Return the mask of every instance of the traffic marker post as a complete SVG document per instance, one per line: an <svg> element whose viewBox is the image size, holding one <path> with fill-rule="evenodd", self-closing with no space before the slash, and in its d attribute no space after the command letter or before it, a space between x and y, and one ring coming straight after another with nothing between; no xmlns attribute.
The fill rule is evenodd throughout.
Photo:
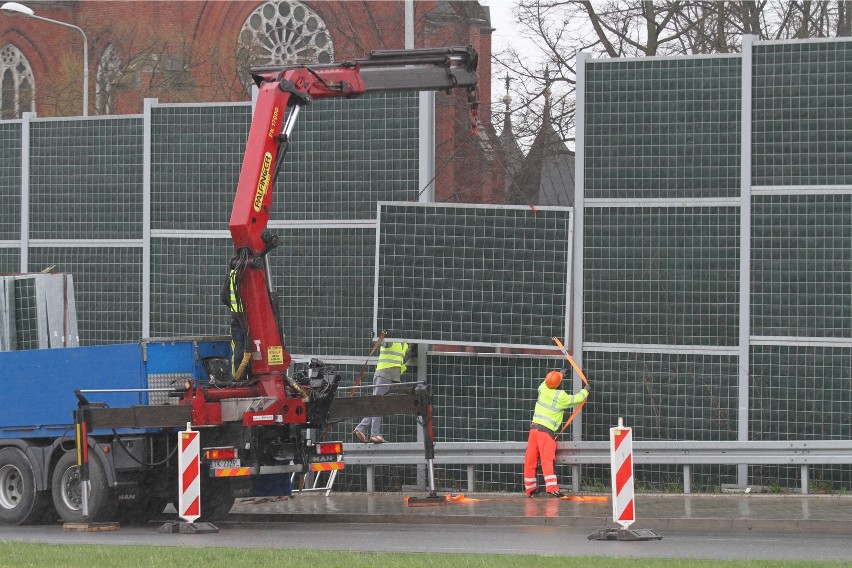
<svg viewBox="0 0 852 568"><path fill-rule="evenodd" d="M201 534L220 532L214 524L204 522L200 523L194 522L201 516L200 495L201 480L199 431L191 430L191 424L187 422L187 430L178 432L178 488L179 492L178 501L178 514L184 521L167 522L157 530L162 533Z"/></svg>
<svg viewBox="0 0 852 568"><path fill-rule="evenodd" d="M632 429L624 426L623 419L619 417L618 426L610 429L611 478L613 497L613 521L622 527L601 529L588 536L588 540L660 540L662 537L654 531L649 529L633 529L629 528L636 520L633 467L632 434Z"/></svg>

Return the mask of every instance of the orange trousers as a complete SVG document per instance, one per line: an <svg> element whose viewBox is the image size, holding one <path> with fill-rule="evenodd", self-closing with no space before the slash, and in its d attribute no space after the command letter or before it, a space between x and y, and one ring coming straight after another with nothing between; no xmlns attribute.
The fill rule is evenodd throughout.
<svg viewBox="0 0 852 568"><path fill-rule="evenodd" d="M559 490L554 468L556 448L556 442L551 434L531 428L525 453L524 474L524 490L527 495L531 495L537 488L536 473L537 462L540 461L547 493Z"/></svg>

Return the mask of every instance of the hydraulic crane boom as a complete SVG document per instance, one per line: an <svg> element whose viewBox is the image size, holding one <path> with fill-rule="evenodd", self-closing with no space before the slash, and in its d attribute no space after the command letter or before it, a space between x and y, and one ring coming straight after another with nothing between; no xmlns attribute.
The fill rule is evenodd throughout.
<svg viewBox="0 0 852 568"><path fill-rule="evenodd" d="M471 46L427 49L372 51L368 58L333 64L254 67L251 71L259 90L229 225L239 267L239 292L247 324L248 348L252 348L251 371L258 384L259 394L281 398L285 395L283 380L292 359L284 347L275 307L271 298L265 256L278 245L278 238L267 229L272 203L274 182L290 142L290 137L300 108L315 99L340 97L349 98L373 92L414 91L449 91L456 88L466 88L474 125L478 106L476 66L478 54ZM246 388L235 388L217 394L217 398L248 395ZM288 384L304 398L308 396L299 386L288 380Z"/></svg>

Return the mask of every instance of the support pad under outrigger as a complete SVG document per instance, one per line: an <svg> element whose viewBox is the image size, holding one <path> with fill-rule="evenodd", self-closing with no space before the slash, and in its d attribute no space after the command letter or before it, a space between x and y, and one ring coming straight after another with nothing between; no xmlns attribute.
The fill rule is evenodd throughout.
<svg viewBox="0 0 852 568"><path fill-rule="evenodd" d="M218 527L208 522L195 522L173 521L169 521L160 526L156 532L167 534L204 534L219 533Z"/></svg>
<svg viewBox="0 0 852 568"><path fill-rule="evenodd" d="M650 529L611 528L600 529L588 536L588 540L608 540L631 541L661 540L662 536Z"/></svg>

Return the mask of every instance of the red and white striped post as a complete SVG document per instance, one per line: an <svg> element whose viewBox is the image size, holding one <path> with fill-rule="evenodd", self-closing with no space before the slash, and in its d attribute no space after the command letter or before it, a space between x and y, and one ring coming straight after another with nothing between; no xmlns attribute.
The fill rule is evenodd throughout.
<svg viewBox="0 0 852 568"><path fill-rule="evenodd" d="M618 426L610 429L611 476L613 499L613 521L622 527L618 529L612 528L600 529L588 536L588 540L617 540L630 541L661 540L661 536L651 529L632 529L628 528L636 521L634 483L632 437L632 429L624 426L623 419L619 417Z"/></svg>
<svg viewBox="0 0 852 568"><path fill-rule="evenodd" d="M199 432L191 430L189 422L187 424L187 430L179 432L179 454L178 458L179 484L178 515L191 524L200 517L200 449Z"/></svg>
<svg viewBox="0 0 852 568"><path fill-rule="evenodd" d="M634 487L632 439L632 429L623 426L623 419L619 417L618 426L610 429L611 474L613 498L613 520L626 529L636 520Z"/></svg>
<svg viewBox="0 0 852 568"><path fill-rule="evenodd" d="M157 530L162 533L203 534L220 532L215 525L205 522L197 523L193 522L201 516L200 503L201 470L200 457L200 432L191 430L191 424L187 422L187 430L178 432L178 516L185 521L168 521Z"/></svg>

